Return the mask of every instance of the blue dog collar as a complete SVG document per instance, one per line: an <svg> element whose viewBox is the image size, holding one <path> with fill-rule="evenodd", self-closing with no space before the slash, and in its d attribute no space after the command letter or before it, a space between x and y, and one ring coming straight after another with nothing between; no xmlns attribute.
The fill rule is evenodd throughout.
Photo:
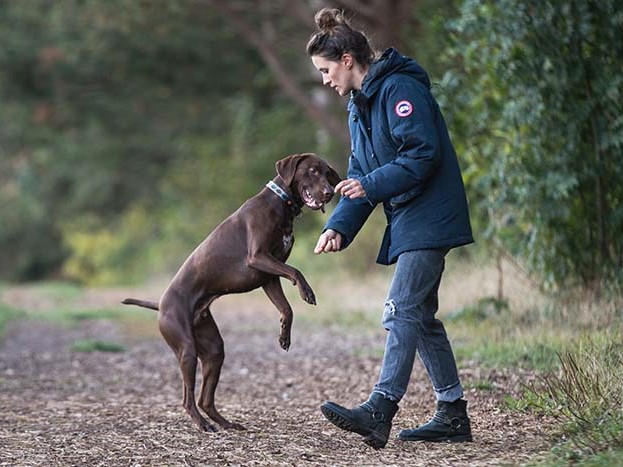
<svg viewBox="0 0 623 467"><path fill-rule="evenodd" d="M300 214L301 210L297 204L294 201L291 196L278 185L271 180L266 185L267 189L268 188L274 193L282 200L287 204L294 213L296 215Z"/></svg>

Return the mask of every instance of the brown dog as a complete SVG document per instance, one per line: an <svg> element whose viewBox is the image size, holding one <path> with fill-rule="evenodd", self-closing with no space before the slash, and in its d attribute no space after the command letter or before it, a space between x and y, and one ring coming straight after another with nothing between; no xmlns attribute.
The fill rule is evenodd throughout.
<svg viewBox="0 0 623 467"><path fill-rule="evenodd" d="M293 246L293 221L303 204L314 210L324 210L324 205L332 199L334 186L340 181L339 174L315 154L307 153L288 156L276 163L277 176L258 194L244 203L238 210L220 224L189 256L169 284L158 303L128 298L121 302L159 310L158 325L162 335L177 357L183 378L183 406L200 429L206 431L217 431L199 412L194 395L197 359L201 360L202 382L198 406L214 421L225 428L244 429L242 425L230 422L220 415L215 407L214 396L224 358L224 343L209 308L216 298L226 294L247 292L261 287L280 313L280 328L279 343L284 350L288 350L293 316L291 308L282 290L280 277L285 277L298 287L300 295L305 302L315 305L315 295L301 272L285 263Z"/></svg>

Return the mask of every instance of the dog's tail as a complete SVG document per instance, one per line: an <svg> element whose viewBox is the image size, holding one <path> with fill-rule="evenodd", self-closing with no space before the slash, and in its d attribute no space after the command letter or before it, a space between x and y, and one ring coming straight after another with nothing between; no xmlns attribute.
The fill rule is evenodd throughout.
<svg viewBox="0 0 623 467"><path fill-rule="evenodd" d="M121 303L129 305L135 305L154 310L158 311L159 310L159 306L157 302L150 301L146 301L132 298L125 298Z"/></svg>

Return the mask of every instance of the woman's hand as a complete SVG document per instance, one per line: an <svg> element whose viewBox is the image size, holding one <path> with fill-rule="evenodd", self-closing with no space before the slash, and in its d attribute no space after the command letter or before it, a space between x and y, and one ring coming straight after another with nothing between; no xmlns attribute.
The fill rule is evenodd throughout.
<svg viewBox="0 0 623 467"><path fill-rule="evenodd" d="M339 193L340 195L345 196L351 199L365 197L366 193L360 181L356 179L346 179L338 183L334 189L335 193Z"/></svg>
<svg viewBox="0 0 623 467"><path fill-rule="evenodd" d="M336 252L340 250L342 241L342 237L340 233L330 229L328 229L320 235L316 246L314 249L314 253L316 254L332 252Z"/></svg>

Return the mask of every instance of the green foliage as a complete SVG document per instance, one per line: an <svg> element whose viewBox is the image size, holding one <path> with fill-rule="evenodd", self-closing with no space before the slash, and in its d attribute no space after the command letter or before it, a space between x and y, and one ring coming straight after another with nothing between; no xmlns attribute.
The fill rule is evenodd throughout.
<svg viewBox="0 0 623 467"><path fill-rule="evenodd" d="M603 281L621 284L621 260L623 253L623 164L623 74L623 12L614 0L595 1L575 0L553 1L505 0L499 1L465 0L460 17L452 26L455 44L448 58L456 68L444 78L445 102L451 102L454 109L452 125L459 135L459 151L467 160L466 179L474 212L480 217L477 225L488 226L486 234L526 261L547 285L582 285L598 288Z"/></svg>
<svg viewBox="0 0 623 467"><path fill-rule="evenodd" d="M152 239L153 233L151 226L153 219L149 219L146 211L142 210L131 209L125 211L120 227L115 231L94 218L85 218L64 224L64 241L67 247L71 252L71 256L65 261L63 271L66 276L95 285L126 282L136 277L138 271L143 272L149 257L145 253L146 247Z"/></svg>
<svg viewBox="0 0 623 467"><path fill-rule="evenodd" d="M74 342L72 346L72 350L76 352L125 352L125 347L119 344L112 342L97 340L79 340Z"/></svg>
<svg viewBox="0 0 623 467"><path fill-rule="evenodd" d="M247 199L261 190L267 181L275 177L275 161L313 146L313 136L303 125L289 123L296 119L296 113L289 105L281 105L278 110L267 112L258 107L250 98L242 97L228 101L228 109L222 117L230 120L229 129L221 134L217 141L199 135L185 140L186 149L195 157L179 161L152 190L160 201L155 207L151 200L139 200L127 207L113 225L100 218L87 215L61 224L66 244L72 255L65 263L63 271L67 277L93 284L110 284L139 280L151 272L168 273L175 270L198 243L226 217L232 213ZM301 221L297 221L297 234L307 230L320 231L322 216L306 212ZM287 126L290 130L277 138L266 137Z"/></svg>
<svg viewBox="0 0 623 467"><path fill-rule="evenodd" d="M182 174L188 187L206 182L194 168L197 147L209 147L213 165L226 165L225 173L208 173L213 182L212 190L221 194L210 201L218 206L229 190L247 193L246 176L235 178L228 166L237 151L237 164L250 163L255 169L261 162L269 169L286 148L296 152L309 147L304 137L293 145L305 124L294 117L289 104L281 102L272 80L265 75L260 58L226 27L210 8L193 3L59 0L55 2L1 2L0 7L0 100L0 236L0 276L11 279L33 279L58 273L67 257L72 259L67 269L79 280L109 281L121 269L119 256L140 246L145 237L160 233L152 230L117 241L114 236L126 209L144 209L155 224L168 221L156 216L174 211L179 197L166 199L169 174ZM271 118L274 126L262 136L274 143L258 151L246 144L268 126ZM91 264L81 264L101 239L105 246ZM293 132L282 140L276 137L291 119L302 123L288 126ZM107 267L110 261L113 271L89 273L97 268ZM105 251L118 253L111 261L103 258ZM225 143L242 142L232 149ZM270 164L264 164L272 149ZM199 192L193 202L199 203Z"/></svg>
<svg viewBox="0 0 623 467"><path fill-rule="evenodd" d="M464 306L460 309L450 313L447 318L449 322L466 323L473 325L493 317L498 317L504 312L508 312L509 308L508 302L505 300L500 300L494 297L484 297L479 299L476 304Z"/></svg>
<svg viewBox="0 0 623 467"><path fill-rule="evenodd" d="M405 35L404 41L406 49L402 52L414 58L424 67L431 77L434 92L444 92L439 87L439 79L447 72L448 64L439 59L452 44L452 38L447 32L447 22L458 16L460 11L461 0L418 0L414 6L415 10L414 17L420 19L417 23L417 28L409 28L404 31ZM450 106L444 109L445 118L451 117L452 107Z"/></svg>

